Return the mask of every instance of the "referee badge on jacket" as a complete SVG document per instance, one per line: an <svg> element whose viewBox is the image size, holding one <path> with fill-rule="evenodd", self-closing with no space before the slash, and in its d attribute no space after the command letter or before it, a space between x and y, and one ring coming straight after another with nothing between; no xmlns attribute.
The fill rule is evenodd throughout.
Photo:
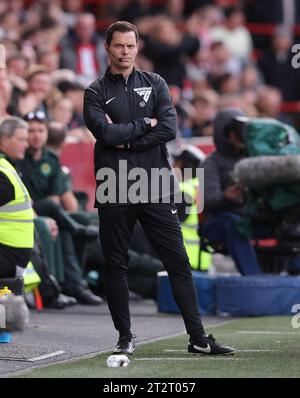
<svg viewBox="0 0 300 398"><path fill-rule="evenodd" d="M134 90L137 94L143 98L143 101L140 102L139 105L142 109L145 106L149 99L150 95L152 91L152 86L148 87L134 88ZM145 105L142 105L143 104Z"/></svg>

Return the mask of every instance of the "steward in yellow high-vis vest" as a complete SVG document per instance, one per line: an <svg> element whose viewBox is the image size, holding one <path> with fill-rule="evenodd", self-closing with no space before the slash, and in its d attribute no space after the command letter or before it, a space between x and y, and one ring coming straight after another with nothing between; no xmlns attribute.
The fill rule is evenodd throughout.
<svg viewBox="0 0 300 398"><path fill-rule="evenodd" d="M34 213L31 204L31 200L28 191L18 175L16 170L3 156L0 160L0 172L6 176L14 187L15 197L14 199L4 205L0 206L0 243L13 248L33 248L34 244Z"/></svg>
<svg viewBox="0 0 300 398"><path fill-rule="evenodd" d="M189 213L187 217L181 224L181 228L185 246L189 259L192 268L196 270L207 271L211 264L212 259L211 254L201 251L201 259L200 256L200 238L198 234L198 219L196 199L197 197L197 191L199 188L199 182L197 178L189 178L191 179L184 180L179 183L180 188L183 193L187 193L193 200L192 204L189 208Z"/></svg>

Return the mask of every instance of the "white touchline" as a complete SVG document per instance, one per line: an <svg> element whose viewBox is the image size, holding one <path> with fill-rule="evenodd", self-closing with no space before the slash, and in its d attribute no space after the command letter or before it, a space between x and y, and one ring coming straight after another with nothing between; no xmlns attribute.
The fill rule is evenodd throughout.
<svg viewBox="0 0 300 398"><path fill-rule="evenodd" d="M58 351L32 358L24 358L12 357L8 357L0 356L0 360L3 360L15 362L34 362L43 360L51 358L56 356L61 355L66 353L66 352L61 350L59 351ZM13 372L14 374L18 372Z"/></svg>
<svg viewBox="0 0 300 398"><path fill-rule="evenodd" d="M61 351L58 351L47 354L32 358L28 359L28 361L33 362L42 360L50 358L56 356L60 355L65 354L65 351L59 350Z"/></svg>

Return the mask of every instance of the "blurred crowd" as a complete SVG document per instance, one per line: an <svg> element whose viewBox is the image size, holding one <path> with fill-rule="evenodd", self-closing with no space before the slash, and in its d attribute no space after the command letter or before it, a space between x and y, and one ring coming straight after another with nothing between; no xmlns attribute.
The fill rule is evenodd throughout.
<svg viewBox="0 0 300 398"><path fill-rule="evenodd" d="M298 23L299 15L297 2L281 0L271 1L243 0L239 1L219 0L170 0L162 1L140 0L126 0L93 2L81 0L10 0L0 0L0 43L6 48L6 68L0 70L0 86L3 94L0 99L0 116L9 115L22 116L32 111L44 111L49 121L57 121L67 130L66 142L93 142L94 138L84 126L82 111L82 103L84 88L107 68L107 60L104 48L103 33L108 24L120 18L137 24L141 37L140 53L137 59L137 68L157 72L166 79L178 114L178 136L186 138L212 135L212 121L217 111L229 106L240 106L248 116L266 116L293 123L298 127L297 115L282 115L282 102L291 102L300 100L298 87L300 82L299 69L294 69L291 64L292 55L291 48L296 39L293 35L293 26ZM273 23L270 35L253 36L247 28L247 22Z"/></svg>

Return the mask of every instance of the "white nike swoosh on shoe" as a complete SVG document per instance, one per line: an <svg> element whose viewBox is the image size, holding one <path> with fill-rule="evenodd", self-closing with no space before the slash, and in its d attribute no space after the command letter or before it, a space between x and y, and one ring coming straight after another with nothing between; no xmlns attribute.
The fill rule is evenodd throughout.
<svg viewBox="0 0 300 398"><path fill-rule="evenodd" d="M205 353L209 353L211 352L211 348L209 344L207 344L207 347L200 347L196 345L193 345L194 348L200 351Z"/></svg>
<svg viewBox="0 0 300 398"><path fill-rule="evenodd" d="M177 209L175 210L171 209L173 210L171 210L172 214L176 214L177 213Z"/></svg>
<svg viewBox="0 0 300 398"><path fill-rule="evenodd" d="M117 97L114 97L105 102L106 105L116 98Z"/></svg>

